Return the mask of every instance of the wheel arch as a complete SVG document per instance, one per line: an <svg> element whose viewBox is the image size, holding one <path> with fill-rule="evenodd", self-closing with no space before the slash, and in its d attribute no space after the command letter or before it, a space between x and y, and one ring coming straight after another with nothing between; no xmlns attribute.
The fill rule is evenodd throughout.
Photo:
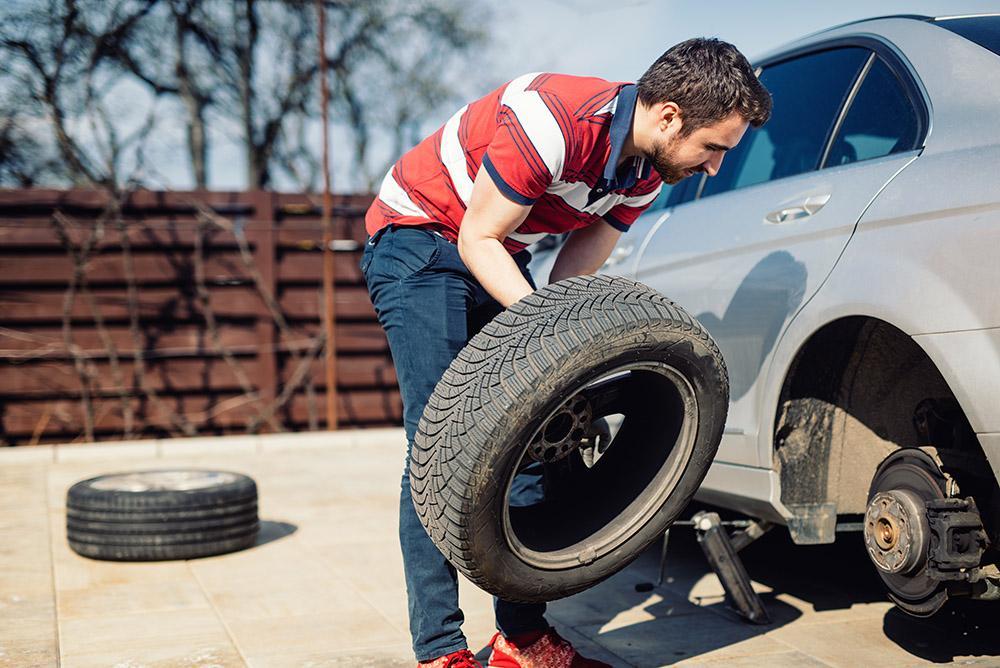
<svg viewBox="0 0 1000 668"><path fill-rule="evenodd" d="M898 448L931 446L943 453L954 474L971 490L982 488L981 495L995 499L996 481L972 480L967 470L991 471L977 437L955 393L930 354L914 338L887 321L873 316L851 315L830 320L811 333L790 357L769 419L760 425L768 437L770 462L777 474L781 502L795 517L788 523L797 542L832 542L836 517L864 513L870 481L880 461ZM796 537L796 521L802 529Z"/></svg>

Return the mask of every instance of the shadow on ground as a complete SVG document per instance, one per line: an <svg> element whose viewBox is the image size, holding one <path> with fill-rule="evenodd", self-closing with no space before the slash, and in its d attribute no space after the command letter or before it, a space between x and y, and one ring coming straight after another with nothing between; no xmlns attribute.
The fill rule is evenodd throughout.
<svg viewBox="0 0 1000 668"><path fill-rule="evenodd" d="M253 546L255 548L286 537L296 532L298 528L296 525L285 522L261 520L260 526L256 542Z"/></svg>
<svg viewBox="0 0 1000 668"><path fill-rule="evenodd" d="M719 661L724 666L728 657L767 661L768 652L784 651L786 659L809 658L789 646L779 647L766 635L809 614L843 610L888 600L882 585L864 551L860 534L841 534L833 545L796 546L782 527L774 530L742 552L747 570L755 581L771 591L761 595L772 621L767 625L750 625L729 608L718 585L709 575L710 571L692 530L678 527L671 536L665 581L657 586L660 552L658 543L645 552L629 568L588 591L549 605L549 619L585 651L587 637L612 654L601 658L616 665L659 666L684 661ZM916 619L892 607L883 615L860 612L837 620L868 623L879 629L886 639L914 657L914 661L949 662L959 657L1000 657L1000 637L995 630L996 604L955 599L931 619ZM825 624L813 622L814 626L802 627L823 634ZM485 647L476 655L485 661L490 653ZM729 649L738 643L746 643L737 649Z"/></svg>
<svg viewBox="0 0 1000 668"><path fill-rule="evenodd" d="M1000 657L1000 642L995 623L997 612L996 603L966 600L952 600L935 616L928 619L914 618L894 608L885 615L882 627L886 637L908 652L924 660L939 663L950 663L957 657L971 656L982 657Z"/></svg>
<svg viewBox="0 0 1000 668"><path fill-rule="evenodd" d="M792 542L787 531L779 527L766 535L741 553L751 578L771 589L763 598L772 620L772 626L751 627L728 611L729 619L718 617L712 624L712 634L720 638L734 637L734 642L746 637L752 632L763 633L790 622L802 614L800 610L779 600L778 596L786 594L808 605L815 612L849 609L860 604L887 601L886 592L866 554L860 532L839 534L836 542L828 545L800 546ZM991 620L996 620L997 606L988 602L956 599L949 601L939 613L928 619L915 618L894 607L887 611L882 619L872 619L871 623L880 625L886 638L917 659L943 663L965 656L1000 657L1000 639ZM673 590L691 592L690 586L709 570L692 530L677 529L672 533L666 574L673 579ZM658 567L659 552L647 555ZM703 652L712 648L710 644L692 648ZM709 607L725 608L724 603L711 603Z"/></svg>
<svg viewBox="0 0 1000 668"><path fill-rule="evenodd" d="M886 592L866 554L860 533L840 534L835 544L815 546L795 546L786 532L778 530L747 550L744 559L752 578L771 587L775 594L784 592L810 603L816 611L846 609L856 604L887 600ZM962 656L1000 657L1000 638L992 621L1000 611L995 603L953 598L934 616L924 619L913 617L894 607L887 612L881 622L885 637L907 652L926 661L947 662Z"/></svg>

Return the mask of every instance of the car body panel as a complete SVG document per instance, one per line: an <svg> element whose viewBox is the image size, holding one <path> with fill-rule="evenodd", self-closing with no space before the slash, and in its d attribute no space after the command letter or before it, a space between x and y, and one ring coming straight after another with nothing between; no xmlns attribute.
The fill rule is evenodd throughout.
<svg viewBox="0 0 1000 668"><path fill-rule="evenodd" d="M848 242L861 215L882 187L912 161L916 154L910 152L799 175L715 195L676 209L652 234L638 262L636 278L668 296L698 318L719 344L729 369L731 402L727 427L717 460L754 467L769 463L758 455L759 401L754 388L785 325L824 282ZM767 220L769 213L810 201L826 200L821 209L805 218L779 223Z"/></svg>
<svg viewBox="0 0 1000 668"><path fill-rule="evenodd" d="M717 461L712 464L702 485L695 496L699 501L736 509L743 513L771 521L785 523L793 514L780 502L780 481L777 473L770 469L744 466Z"/></svg>

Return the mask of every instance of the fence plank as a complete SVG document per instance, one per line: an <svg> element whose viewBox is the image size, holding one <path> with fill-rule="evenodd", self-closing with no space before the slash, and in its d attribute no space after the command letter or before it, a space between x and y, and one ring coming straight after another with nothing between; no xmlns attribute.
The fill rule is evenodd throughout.
<svg viewBox="0 0 1000 668"><path fill-rule="evenodd" d="M136 192L125 203L121 221L106 219L98 237L93 236L109 197L99 191L0 191L0 437L6 443L23 443L36 434L42 441L76 438L82 430L82 381L73 363L73 353L85 359L97 438L120 438L125 419L120 394L124 389L136 418L135 434L163 435L172 421L145 392L154 391L169 411L185 416L201 433L239 432L291 380L297 357L311 349L319 328L322 270L319 198L298 194L209 192ZM385 336L376 320L358 266L365 235L363 217L372 196L334 196L334 238L355 242L354 248L341 246L335 256L338 399L344 427L400 424L401 405ZM284 429L323 426L324 377L321 362L312 361L305 377L312 390L303 385L276 415ZM63 245L60 228L77 251L84 243L95 242L83 272L93 303L79 288L69 306L71 350L63 333L63 310L76 267ZM203 230L204 273L219 340L212 335L197 290L195 250L199 229ZM290 330L280 332L254 281L254 271L274 296ZM128 241L138 308L135 337L130 326L129 291L123 244ZM212 208L221 227L201 221L200 205ZM245 236L253 264L246 264L234 232ZM139 345L146 382L138 384L135 346ZM256 396L246 396L233 364L243 372ZM118 358L118 377L112 370L112 354Z"/></svg>

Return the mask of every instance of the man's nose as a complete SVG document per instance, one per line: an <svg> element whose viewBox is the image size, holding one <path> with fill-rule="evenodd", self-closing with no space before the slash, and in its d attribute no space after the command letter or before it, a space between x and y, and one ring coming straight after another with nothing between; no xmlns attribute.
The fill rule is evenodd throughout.
<svg viewBox="0 0 1000 668"><path fill-rule="evenodd" d="M701 169L707 173L710 177L714 177L717 173L721 166L724 155L720 152L719 152L701 165Z"/></svg>

